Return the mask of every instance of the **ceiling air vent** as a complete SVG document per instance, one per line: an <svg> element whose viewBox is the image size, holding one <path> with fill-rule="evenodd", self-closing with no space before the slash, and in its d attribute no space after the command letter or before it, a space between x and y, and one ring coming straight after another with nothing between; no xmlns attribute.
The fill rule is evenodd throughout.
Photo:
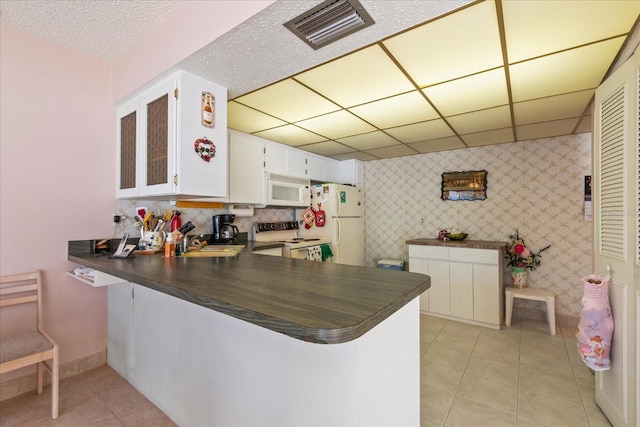
<svg viewBox="0 0 640 427"><path fill-rule="evenodd" d="M292 32L314 49L317 49L375 23L371 17L357 0L327 0L319 5L284 24Z"/></svg>

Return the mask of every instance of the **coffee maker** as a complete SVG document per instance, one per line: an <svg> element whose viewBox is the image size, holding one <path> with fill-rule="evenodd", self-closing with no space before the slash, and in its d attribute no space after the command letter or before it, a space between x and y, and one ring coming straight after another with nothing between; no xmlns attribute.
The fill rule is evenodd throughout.
<svg viewBox="0 0 640 427"><path fill-rule="evenodd" d="M224 214L222 215L215 215L212 217L213 221L213 231L211 244L236 244L239 233L238 228L232 224L235 219L235 215L231 214Z"/></svg>

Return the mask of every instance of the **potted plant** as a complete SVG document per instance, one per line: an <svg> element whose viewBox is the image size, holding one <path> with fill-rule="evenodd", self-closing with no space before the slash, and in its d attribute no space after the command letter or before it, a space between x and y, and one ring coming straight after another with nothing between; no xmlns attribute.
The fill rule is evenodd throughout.
<svg viewBox="0 0 640 427"><path fill-rule="evenodd" d="M506 247L505 258L507 261L507 265L511 267L511 275L514 288L522 288L526 287L527 279L527 269L532 270L540 266L541 260L541 253L551 247L548 245L536 252L531 251L526 245L524 240L519 234L517 228L515 234L510 235L510 244Z"/></svg>

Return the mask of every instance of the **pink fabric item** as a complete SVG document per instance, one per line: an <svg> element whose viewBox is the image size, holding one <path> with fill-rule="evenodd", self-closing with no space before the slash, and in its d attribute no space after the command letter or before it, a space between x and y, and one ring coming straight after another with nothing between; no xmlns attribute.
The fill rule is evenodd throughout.
<svg viewBox="0 0 640 427"><path fill-rule="evenodd" d="M585 364L590 368L596 371L610 370L610 359L609 355L614 327L614 321L608 295L609 276L590 275L582 279L584 290L581 307L581 317L576 333L578 353Z"/></svg>

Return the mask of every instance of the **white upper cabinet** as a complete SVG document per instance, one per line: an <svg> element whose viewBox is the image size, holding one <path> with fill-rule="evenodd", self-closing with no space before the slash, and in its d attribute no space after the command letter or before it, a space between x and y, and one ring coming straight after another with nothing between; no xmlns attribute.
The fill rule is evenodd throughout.
<svg viewBox="0 0 640 427"><path fill-rule="evenodd" d="M228 190L228 154L226 102L228 97L225 88L184 71L179 71L144 90L138 95L118 107L117 142L117 183L116 194L118 198L150 197L177 198L226 198Z"/></svg>
<svg viewBox="0 0 640 427"><path fill-rule="evenodd" d="M229 201L235 203L260 204L264 203L265 197L265 187L264 183L265 165L265 153L264 140L255 136L233 130L229 130Z"/></svg>
<svg viewBox="0 0 640 427"><path fill-rule="evenodd" d="M337 160L329 158L324 158L324 165L325 175L324 180L327 182L334 182L341 183L340 170L340 166L341 162Z"/></svg>
<svg viewBox="0 0 640 427"><path fill-rule="evenodd" d="M259 138L262 142L264 149L264 170L276 174L287 175L287 155L288 147L284 145Z"/></svg>
<svg viewBox="0 0 640 427"><path fill-rule="evenodd" d="M306 165L305 163L306 168L305 171L308 178L315 181L327 181L325 170L325 158L321 156L306 152L305 151L306 156L305 159Z"/></svg>
<svg viewBox="0 0 640 427"><path fill-rule="evenodd" d="M354 160L340 161L328 158L256 136L230 129L228 133L229 145L229 196L225 201L231 203L265 204L265 172L303 178L319 182L333 182L363 185L363 167L362 162Z"/></svg>
<svg viewBox="0 0 640 427"><path fill-rule="evenodd" d="M360 186L364 185L364 165L362 161L353 159L349 160L345 160L340 162L340 182L346 184L350 184Z"/></svg>

